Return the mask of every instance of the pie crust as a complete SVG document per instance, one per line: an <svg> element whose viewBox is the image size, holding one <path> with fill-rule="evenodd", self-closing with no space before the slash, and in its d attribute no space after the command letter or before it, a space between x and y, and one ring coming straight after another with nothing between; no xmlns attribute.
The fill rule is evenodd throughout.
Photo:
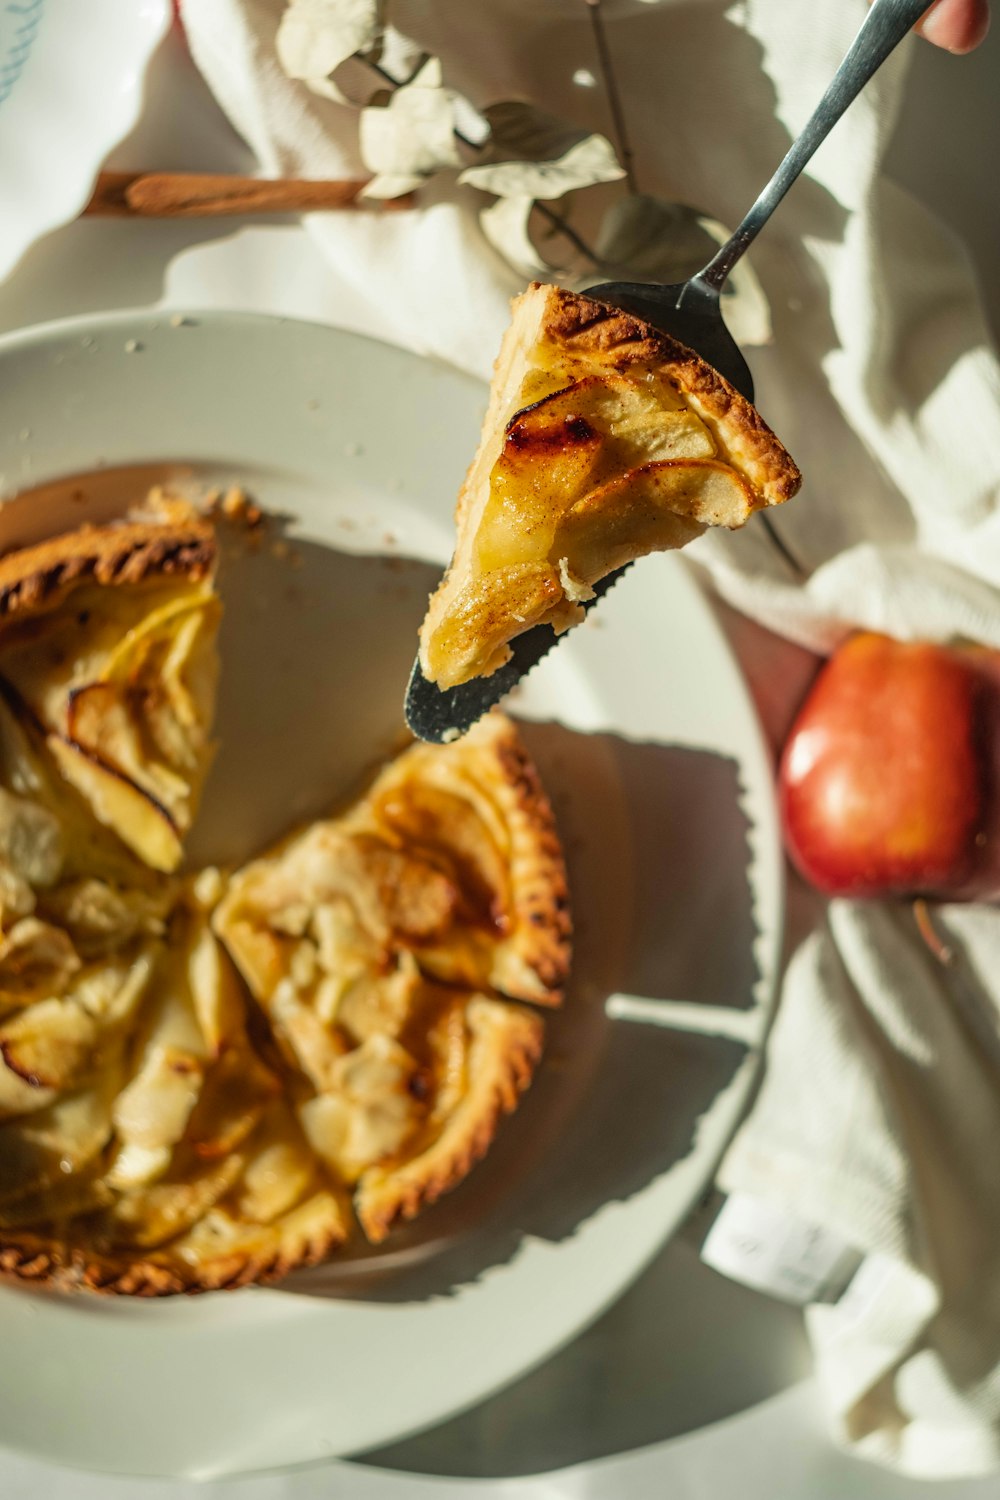
<svg viewBox="0 0 1000 1500"><path fill-rule="evenodd" d="M540 623L560 631L578 622L597 581L633 559L652 551L681 547L712 526L740 527L759 509L788 500L799 489L800 472L754 407L694 351L628 313L556 287L535 284L513 303L513 318L497 360L480 445L457 499L455 556L433 597L420 632L419 658L424 676L444 689L493 672L510 659L509 641Z"/></svg>

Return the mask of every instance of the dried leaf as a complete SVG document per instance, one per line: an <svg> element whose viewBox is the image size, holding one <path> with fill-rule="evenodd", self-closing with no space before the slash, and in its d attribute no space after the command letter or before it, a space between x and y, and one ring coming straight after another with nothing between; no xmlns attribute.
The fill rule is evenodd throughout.
<svg viewBox="0 0 1000 1500"><path fill-rule="evenodd" d="M365 102L370 95L370 90L360 100L352 97L351 92L342 88L332 78L311 78L304 81L308 89L319 97L325 98L335 103L352 107L359 106ZM353 66L353 60L349 59L337 72L342 73Z"/></svg>
<svg viewBox="0 0 1000 1500"><path fill-rule="evenodd" d="M602 267L599 279L618 279L672 283L684 281L701 270L730 235L726 227L688 206L664 201L645 195L632 195L613 204L603 219L595 248ZM726 322L738 343L756 346L770 341L771 323L767 300L753 268L744 260L734 269L723 295Z"/></svg>
<svg viewBox="0 0 1000 1500"><path fill-rule="evenodd" d="M715 251L715 242L704 226L701 215L688 206L666 202L647 195L631 195L613 203L603 218L594 248L609 273L628 274L631 279L649 279L668 283L684 280L702 268Z"/></svg>
<svg viewBox="0 0 1000 1500"><path fill-rule="evenodd" d="M491 162L512 160L545 161L561 157L575 145L587 138L587 131L571 125L531 104L519 101L505 101L488 106L483 112L491 133Z"/></svg>
<svg viewBox="0 0 1000 1500"><path fill-rule="evenodd" d="M362 158L377 180L366 189L366 196L395 196L416 186L423 177L440 168L461 165L454 133L454 93L442 86L440 60L431 57L412 82L397 89L384 107L368 107L361 111L359 141Z"/></svg>
<svg viewBox="0 0 1000 1500"><path fill-rule="evenodd" d="M461 174L459 181L502 197L538 199L556 199L569 192L599 183L617 180L625 176L610 143L604 136L595 134L585 137L557 159L536 162L510 161L469 168Z"/></svg>
<svg viewBox="0 0 1000 1500"><path fill-rule="evenodd" d="M387 94L387 79L396 86L409 84L428 59L428 54L420 45L404 35L391 25L386 25L376 36L371 46L348 57L336 67L329 77L311 77L305 81L312 92L335 102L359 109L374 103L378 94Z"/></svg>
<svg viewBox="0 0 1000 1500"><path fill-rule="evenodd" d="M527 280L547 279L555 268L546 263L536 248L530 233L530 222L534 201L531 197L524 196L499 199L480 214L480 225L487 240L504 259Z"/></svg>
<svg viewBox="0 0 1000 1500"><path fill-rule="evenodd" d="M291 0L281 19L276 38L277 58L288 77L299 80L323 80L349 57L369 46L377 33L378 0Z"/></svg>

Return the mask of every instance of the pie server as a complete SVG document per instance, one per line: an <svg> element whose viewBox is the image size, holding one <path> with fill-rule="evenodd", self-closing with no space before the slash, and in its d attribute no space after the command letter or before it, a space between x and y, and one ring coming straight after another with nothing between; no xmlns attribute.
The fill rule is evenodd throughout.
<svg viewBox="0 0 1000 1500"><path fill-rule="evenodd" d="M586 288L587 296L630 312L693 348L752 403L755 391L749 367L723 320L719 298L726 279L827 135L884 61L928 9L928 0L875 0L856 37L815 112L742 222L705 268L686 282L670 285L618 282ZM486 711L501 700L560 639L549 625L537 625L510 641L511 659L495 673L443 691L424 677L417 659L406 692L405 715L411 731L429 742L447 742L466 732ZM595 597L582 607L591 609L631 563L595 584Z"/></svg>

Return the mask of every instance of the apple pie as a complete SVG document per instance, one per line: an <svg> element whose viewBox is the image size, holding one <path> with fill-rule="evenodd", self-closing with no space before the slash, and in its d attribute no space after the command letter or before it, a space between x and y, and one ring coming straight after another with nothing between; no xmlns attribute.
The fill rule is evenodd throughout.
<svg viewBox="0 0 1000 1500"><path fill-rule="evenodd" d="M322 1258L360 1232L373 1242L465 1177L530 1079L543 1046L541 1007L559 1004L567 974L570 935L564 867L550 809L512 724L495 714L459 745L407 749L340 815L296 832L274 851L234 873L175 874L210 759L219 600L214 590L215 538L206 522L174 516L170 521L85 529L0 559L0 1269L29 1280L141 1295L205 1290L270 1280Z"/></svg>
<svg viewBox="0 0 1000 1500"><path fill-rule="evenodd" d="M535 284L513 303L513 319L498 357L480 444L458 498L454 558L427 611L420 635L419 660L424 677L445 689L494 672L510 658L509 641L540 623L560 632L578 622L598 580L649 552L680 548L712 526L739 528L758 510L790 499L800 486L799 470L752 405L692 350L627 313L561 289Z"/></svg>

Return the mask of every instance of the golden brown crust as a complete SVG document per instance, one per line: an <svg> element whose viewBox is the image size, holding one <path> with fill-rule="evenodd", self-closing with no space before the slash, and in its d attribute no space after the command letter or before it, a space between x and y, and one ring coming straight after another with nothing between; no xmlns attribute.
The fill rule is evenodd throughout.
<svg viewBox="0 0 1000 1500"><path fill-rule="evenodd" d="M492 980L498 990L510 997L548 1006L561 1005L570 970L572 925L566 867L553 809L514 723L494 710L473 733L491 742L502 773L503 796L512 838L511 863L514 904L512 930L498 956Z"/></svg>
<svg viewBox="0 0 1000 1500"><path fill-rule="evenodd" d="M412 1159L396 1166L371 1168L361 1179L355 1197L355 1212L370 1242L381 1243L397 1219L410 1219L460 1183L485 1154L495 1136L502 1117L515 1109L521 1093L529 1086L543 1049L544 1024L540 1016L524 1008L479 995L470 999L466 1017L471 1035L468 1069L470 1084L467 1094L432 1145Z"/></svg>
<svg viewBox="0 0 1000 1500"><path fill-rule="evenodd" d="M202 1259L194 1265L164 1251L144 1258L124 1253L100 1253L88 1247L63 1244L41 1233L0 1231L0 1273L56 1291L84 1290L97 1293L149 1298L235 1289L245 1285L274 1283L293 1271L318 1264L347 1239L348 1233L339 1204L331 1195L323 1193L322 1214L303 1231L285 1232L283 1226L315 1201L298 1206L274 1226L260 1228L254 1236L257 1243L249 1248Z"/></svg>
<svg viewBox="0 0 1000 1500"><path fill-rule="evenodd" d="M184 523L127 522L111 526L84 526L31 547L20 549L0 558L0 619L12 619L56 607L73 588L89 583L107 586L134 585L158 578L185 578L194 582L210 576L216 561L216 542L210 525L193 517Z"/></svg>
<svg viewBox="0 0 1000 1500"><path fill-rule="evenodd" d="M753 405L695 351L633 315L576 293L553 287L548 289L542 328L543 336L580 355L598 356L611 369L624 369L636 364L655 366L665 371L687 397L694 398L700 414L708 416L721 429L730 444L752 460L751 478L768 504L780 503L797 494L802 477L795 463Z"/></svg>
<svg viewBox="0 0 1000 1500"><path fill-rule="evenodd" d="M504 914L504 931L497 936L489 972L477 975L443 973L430 953L417 954L418 961L443 978L486 984L508 998L557 1007L562 1001L570 967L572 925L565 862L550 801L513 721L495 709L478 722L460 742L441 747L416 744L385 771L372 789L372 798L384 798L396 781L403 785L408 778L441 779L441 784L467 776L487 794L500 813L508 838L509 905Z"/></svg>
<svg viewBox="0 0 1000 1500"><path fill-rule="evenodd" d="M363 800L333 826L349 835L374 834L379 840L408 842L411 835L384 811L396 795L406 802L408 788L430 787L465 797L486 823L500 823L506 848L503 857L506 889L495 891L498 923L480 942L465 943L468 934L459 925L414 946L418 966L431 978L468 987L488 987L509 998L552 1007L561 1004L570 968L572 924L566 868L552 807L513 721L493 710L460 741L448 746L413 745L377 777ZM270 873L285 859L294 859L307 830L282 841L272 852L233 875L215 914L212 925L259 998L272 992L282 975L283 941L263 925L258 904ZM422 831L432 847L448 854L448 826Z"/></svg>

